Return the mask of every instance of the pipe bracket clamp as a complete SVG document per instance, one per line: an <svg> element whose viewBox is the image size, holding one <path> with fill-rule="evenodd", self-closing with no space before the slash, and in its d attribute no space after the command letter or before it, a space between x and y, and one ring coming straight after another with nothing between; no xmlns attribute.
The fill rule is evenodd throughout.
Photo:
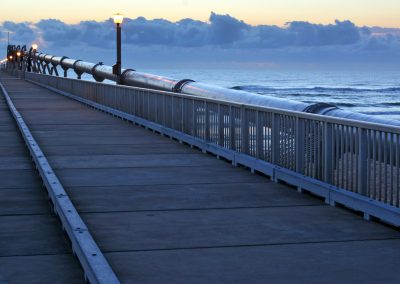
<svg viewBox="0 0 400 284"><path fill-rule="evenodd" d="M75 73L79 76L80 76L84 73L82 72L77 72L76 69L76 65L77 63L83 61L81 60L76 60L73 64L73 69Z"/></svg>
<svg viewBox="0 0 400 284"><path fill-rule="evenodd" d="M62 64L63 60L68 59L69 59L69 57L63 56L60 60L60 64L62 68L64 71L67 70L69 69L67 68L65 68Z"/></svg>
<svg viewBox="0 0 400 284"><path fill-rule="evenodd" d="M308 113L312 113L317 114L321 112L323 110L328 108L332 109L333 108L337 108L336 106L331 104L325 103L316 103L306 107L303 111L303 112Z"/></svg>
<svg viewBox="0 0 400 284"><path fill-rule="evenodd" d="M125 69L122 73L120 79L121 77L121 79L120 83L123 84L125 77L127 73L132 71L133 72L137 71L134 69Z"/></svg>
<svg viewBox="0 0 400 284"><path fill-rule="evenodd" d="M100 77L96 75L95 76L95 71L96 67L104 65L103 64L103 62L98 62L100 63L95 64L91 70L92 75L94 79L98 82L103 82L104 80L105 79Z"/></svg>
<svg viewBox="0 0 400 284"><path fill-rule="evenodd" d="M194 80L190 79L182 79L184 80L181 80L173 87L172 91L176 93L181 93L183 86L187 84L187 83L194 82L195 82Z"/></svg>

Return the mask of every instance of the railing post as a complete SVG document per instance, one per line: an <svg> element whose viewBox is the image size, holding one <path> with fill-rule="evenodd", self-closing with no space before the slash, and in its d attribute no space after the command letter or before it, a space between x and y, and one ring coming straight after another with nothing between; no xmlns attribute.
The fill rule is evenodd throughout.
<svg viewBox="0 0 400 284"><path fill-rule="evenodd" d="M208 143L210 140L210 122L209 111L209 107L207 101L205 101L205 138Z"/></svg>
<svg viewBox="0 0 400 284"><path fill-rule="evenodd" d="M243 105L241 108L241 152L247 154L248 154L249 150L249 123L245 107Z"/></svg>
<svg viewBox="0 0 400 284"><path fill-rule="evenodd" d="M171 117L171 127L172 129L176 129L175 126L175 106L174 108L175 102L175 97L173 96L171 96L171 113L170 111Z"/></svg>
<svg viewBox="0 0 400 284"><path fill-rule="evenodd" d="M233 108L234 107L230 106L229 111L229 124L230 132L229 130L230 136L230 140L229 145L230 143L230 148L231 150L235 150L235 121L234 117Z"/></svg>
<svg viewBox="0 0 400 284"><path fill-rule="evenodd" d="M302 174L304 173L304 144L305 146L304 139L305 139L304 134L304 120L300 118L296 118L296 127L295 144L295 148L296 154L295 152L296 158L296 172Z"/></svg>
<svg viewBox="0 0 400 284"><path fill-rule="evenodd" d="M324 125L324 138L323 136L324 142L324 181L329 184L333 184L333 131L333 126L331 123L325 122Z"/></svg>
<svg viewBox="0 0 400 284"><path fill-rule="evenodd" d="M225 137L224 130L224 114L222 110L221 104L218 104L218 143L220 146L224 146L224 135Z"/></svg>
<svg viewBox="0 0 400 284"><path fill-rule="evenodd" d="M197 137L197 117L196 112L195 101L196 100L192 99L192 135L196 137Z"/></svg>
<svg viewBox="0 0 400 284"><path fill-rule="evenodd" d="M263 126L263 125L260 118L261 114L261 112L260 111L256 111L256 120L255 124L256 130L256 158L259 159L264 159L263 153L264 151L264 146L263 148L264 143Z"/></svg>
<svg viewBox="0 0 400 284"><path fill-rule="evenodd" d="M184 99L182 96L180 99L181 103L180 106L180 110L179 110L181 115L180 126L180 131L183 132L184 132ZM182 142L181 140L180 142Z"/></svg>
<svg viewBox="0 0 400 284"><path fill-rule="evenodd" d="M272 116L271 135L272 135L271 140L271 162L276 165L280 164L279 163L280 153L280 115L273 112Z"/></svg>
<svg viewBox="0 0 400 284"><path fill-rule="evenodd" d="M368 173L367 172L367 158L368 160L367 153L367 130L363 128L358 128L358 143L359 147L358 158L358 174L357 172L358 178L358 193L362 195L366 196L368 195L367 184Z"/></svg>

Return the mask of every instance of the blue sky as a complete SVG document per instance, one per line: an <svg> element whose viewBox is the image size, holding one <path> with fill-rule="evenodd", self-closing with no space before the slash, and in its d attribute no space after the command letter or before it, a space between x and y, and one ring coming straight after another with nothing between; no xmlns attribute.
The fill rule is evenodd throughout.
<svg viewBox="0 0 400 284"><path fill-rule="evenodd" d="M8 31L11 31L11 43L24 44L38 43L43 52L91 61L103 61L108 64L112 64L114 60L115 36L114 26L108 15L118 10L128 16L123 24L123 52L125 67L140 68L256 68L283 69L336 69L347 68L362 69L369 68L398 69L400 61L400 30L397 23L400 17L392 17L400 8L400 1L383 0L379 1L362 0L310 1L297 0L269 1L253 0L245 1L203 1L177 0L165 1L145 1L96 1L95 7L92 1L68 1L68 8L61 1L38 1L36 6L30 1L21 0L21 13L6 12L10 9L8 2L2 5L0 12L0 44L4 50ZM35 12L46 4L54 8Z"/></svg>

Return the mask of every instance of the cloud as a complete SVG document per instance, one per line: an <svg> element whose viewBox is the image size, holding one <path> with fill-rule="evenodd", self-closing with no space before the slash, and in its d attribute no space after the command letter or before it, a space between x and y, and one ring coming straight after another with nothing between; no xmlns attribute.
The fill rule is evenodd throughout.
<svg viewBox="0 0 400 284"><path fill-rule="evenodd" d="M187 60L191 57L197 57L199 61L203 60L214 61L223 59L230 62L240 60L247 63L253 59L259 66L274 66L287 61L295 62L299 61L312 64L324 61L328 62L341 60L377 62L382 60L391 64L398 64L400 53L400 29L387 29L379 27L359 27L350 21L336 21L331 24L323 25L300 21L289 22L283 27L271 25L263 25L253 26L229 15L211 13L209 21L205 22L191 19L184 19L176 22L172 22L164 19L155 19L149 20L143 17L125 20L123 26L123 38L124 48L131 55L135 49L145 53L149 50L158 50L159 54L166 56L173 50L179 53L176 60ZM115 42L115 26L111 19L103 21L83 21L77 24L67 24L57 19L48 19L33 23L16 23L7 21L0 24L0 33L9 30L13 31L12 38L28 44L40 38L47 50L94 50L105 53L113 49Z"/></svg>

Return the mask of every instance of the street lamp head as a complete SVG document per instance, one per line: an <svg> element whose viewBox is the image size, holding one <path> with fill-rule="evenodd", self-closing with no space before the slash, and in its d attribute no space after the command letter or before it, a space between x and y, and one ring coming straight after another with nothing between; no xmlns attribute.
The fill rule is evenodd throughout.
<svg viewBox="0 0 400 284"><path fill-rule="evenodd" d="M31 46L33 50L37 50L38 46L37 44L32 44L32 46Z"/></svg>
<svg viewBox="0 0 400 284"><path fill-rule="evenodd" d="M17 54L18 58L19 57L21 56L21 52L18 51Z"/></svg>
<svg viewBox="0 0 400 284"><path fill-rule="evenodd" d="M9 59L12 60L13 58L13 56L9 56Z"/></svg>
<svg viewBox="0 0 400 284"><path fill-rule="evenodd" d="M119 25L120 24L123 22L124 16L122 15L123 14L117 13L112 16L115 24Z"/></svg>

